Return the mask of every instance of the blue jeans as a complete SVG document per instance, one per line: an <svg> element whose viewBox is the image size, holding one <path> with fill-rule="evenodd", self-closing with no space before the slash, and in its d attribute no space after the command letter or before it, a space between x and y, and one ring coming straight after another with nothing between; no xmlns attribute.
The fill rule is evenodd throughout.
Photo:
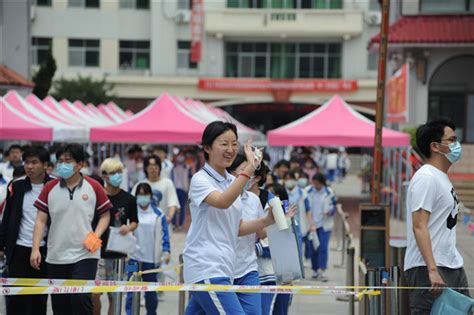
<svg viewBox="0 0 474 315"><path fill-rule="evenodd" d="M181 189L176 189L177 195L179 201L180 207L180 211L176 212L172 220L172 223L176 226L181 226L183 225L185 221L186 209L186 205L188 196L187 192Z"/></svg>
<svg viewBox="0 0 474 315"><path fill-rule="evenodd" d="M241 305L243 309L246 314L250 314L261 315L261 294L255 293L237 293L237 296ZM252 271L240 278L234 279L234 285L260 285L259 276L257 271Z"/></svg>
<svg viewBox="0 0 474 315"><path fill-rule="evenodd" d="M328 255L328 247L331 234L331 231L325 231L322 227L317 229L317 235L319 239L320 244L317 250L313 251L311 259L312 261L312 269L317 272L320 268L324 270L327 269Z"/></svg>
<svg viewBox="0 0 474 315"><path fill-rule="evenodd" d="M273 311L273 315L287 315L288 313L289 306L292 295L290 294L277 294L275 302Z"/></svg>
<svg viewBox="0 0 474 315"><path fill-rule="evenodd" d="M146 315L156 315L156 312L158 304L157 292L145 292L145 299ZM127 293L126 302L126 311L127 315L132 315L132 305L133 293ZM142 274L142 280L146 282L157 282L157 273L153 273L149 274ZM128 268L126 269L138 271L138 264L139 262L131 258L128 263ZM153 269L158 268L160 266L152 263L147 263L143 262L141 270L142 271ZM129 279L134 272L128 272Z"/></svg>
<svg viewBox="0 0 474 315"><path fill-rule="evenodd" d="M185 315L213 315L225 314L246 315L240 303L236 293L232 292L190 292L190 296L188 304L186 308ZM198 284L211 284L232 285L229 278L225 277L214 278L208 279L198 282Z"/></svg>

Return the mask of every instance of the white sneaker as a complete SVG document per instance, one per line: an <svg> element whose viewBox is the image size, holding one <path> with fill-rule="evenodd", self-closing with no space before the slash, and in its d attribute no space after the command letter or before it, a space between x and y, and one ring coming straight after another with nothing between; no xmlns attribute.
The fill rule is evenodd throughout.
<svg viewBox="0 0 474 315"><path fill-rule="evenodd" d="M320 275L317 271L313 271L312 278L313 279L319 279Z"/></svg>
<svg viewBox="0 0 474 315"><path fill-rule="evenodd" d="M329 278L328 280L328 277L327 277L325 272L321 272L319 275L318 280L324 282L328 282Z"/></svg>

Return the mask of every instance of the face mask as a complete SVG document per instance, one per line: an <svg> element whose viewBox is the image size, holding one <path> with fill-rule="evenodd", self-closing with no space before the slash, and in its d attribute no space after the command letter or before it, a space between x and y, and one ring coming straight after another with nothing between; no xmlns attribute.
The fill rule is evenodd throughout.
<svg viewBox="0 0 474 315"><path fill-rule="evenodd" d="M119 187L122 182L123 178L123 174L121 173L116 173L112 175L109 175L109 182L111 186L115 187Z"/></svg>
<svg viewBox="0 0 474 315"><path fill-rule="evenodd" d="M151 200L151 196L149 195L140 195L136 197L137 201L137 204L143 208L147 207L150 204Z"/></svg>
<svg viewBox="0 0 474 315"><path fill-rule="evenodd" d="M291 190L292 189L296 186L296 181L291 179L292 180L285 180L285 187Z"/></svg>
<svg viewBox="0 0 474 315"><path fill-rule="evenodd" d="M456 141L448 145L450 152L446 154L445 153L441 153L452 163L450 164L453 164L460 160L462 155L462 147L459 141ZM444 144L440 143L443 145L446 145Z"/></svg>
<svg viewBox="0 0 474 315"><path fill-rule="evenodd" d="M55 173L60 177L66 179L70 178L74 173L74 169L73 164L69 163L58 163L56 168Z"/></svg>
<svg viewBox="0 0 474 315"><path fill-rule="evenodd" d="M308 179L304 178L300 178L299 180L298 178L298 186L302 188L306 187L308 184Z"/></svg>
<svg viewBox="0 0 474 315"><path fill-rule="evenodd" d="M176 159L178 163L183 163L185 161L185 157L183 156L178 156Z"/></svg>
<svg viewBox="0 0 474 315"><path fill-rule="evenodd" d="M50 162L54 164L56 163L57 159L56 160L56 155L55 154L51 154L50 157Z"/></svg>

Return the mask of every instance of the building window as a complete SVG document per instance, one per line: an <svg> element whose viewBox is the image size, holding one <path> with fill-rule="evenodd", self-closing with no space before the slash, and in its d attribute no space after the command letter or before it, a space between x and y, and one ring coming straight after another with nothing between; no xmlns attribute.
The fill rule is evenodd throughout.
<svg viewBox="0 0 474 315"><path fill-rule="evenodd" d="M100 51L100 41L98 40L72 39L69 39L69 66L88 67L99 67Z"/></svg>
<svg viewBox="0 0 474 315"><path fill-rule="evenodd" d="M120 0L120 8L125 9L149 9L150 7L150 0Z"/></svg>
<svg viewBox="0 0 474 315"><path fill-rule="evenodd" d="M474 12L473 0L452 0L448 1L440 0L420 0L420 11L423 13L453 13L470 12Z"/></svg>
<svg viewBox="0 0 474 315"><path fill-rule="evenodd" d="M377 71L378 67L378 58L379 56L378 51L374 50L376 51L369 51L368 55L367 68L370 71Z"/></svg>
<svg viewBox="0 0 474 315"><path fill-rule="evenodd" d="M32 64L35 65L39 65L43 63L46 59L47 56L49 52L52 48L52 39L50 38L45 38L33 37L32 40Z"/></svg>
<svg viewBox="0 0 474 315"><path fill-rule="evenodd" d="M193 0L178 0L177 7L180 10L191 10L192 8L192 6Z"/></svg>
<svg viewBox="0 0 474 315"><path fill-rule="evenodd" d="M100 0L69 0L69 6L72 7L91 8L99 8L100 6Z"/></svg>
<svg viewBox="0 0 474 315"><path fill-rule="evenodd" d="M145 70L150 68L150 41L120 41L120 45L119 66L122 69L128 69Z"/></svg>
<svg viewBox="0 0 474 315"><path fill-rule="evenodd" d="M178 41L177 44L177 67L181 69L196 69L197 67L197 63L191 61L191 53L190 55L191 42L189 41Z"/></svg>
<svg viewBox="0 0 474 315"><path fill-rule="evenodd" d="M286 9L341 9L343 1L341 0L227 0L227 8L263 8Z"/></svg>
<svg viewBox="0 0 474 315"><path fill-rule="evenodd" d="M35 2L37 6L51 6L52 4L52 0L36 0Z"/></svg>
<svg viewBox="0 0 474 315"><path fill-rule="evenodd" d="M226 69L226 77L281 78L341 78L341 44L337 43L258 43L228 42L225 47Z"/></svg>

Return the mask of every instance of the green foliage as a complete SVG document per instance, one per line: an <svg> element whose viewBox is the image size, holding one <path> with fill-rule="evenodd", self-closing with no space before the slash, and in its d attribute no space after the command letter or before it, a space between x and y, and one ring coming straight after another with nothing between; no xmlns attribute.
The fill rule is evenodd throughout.
<svg viewBox="0 0 474 315"><path fill-rule="evenodd" d="M417 149L416 142L416 129L418 128L412 127L406 127L408 128L403 128L402 131L409 134L411 138L411 145L413 149Z"/></svg>
<svg viewBox="0 0 474 315"><path fill-rule="evenodd" d="M53 78L57 68L55 60L50 50L49 50L45 60L40 66L38 70L33 77L33 82L34 80L35 86L33 92L38 98L42 99L46 97L51 87Z"/></svg>
<svg viewBox="0 0 474 315"><path fill-rule="evenodd" d="M115 97L112 92L115 85L106 82L105 77L101 80L95 80L90 77L83 77L79 75L76 79L67 79L61 78L54 83L54 89L55 91L53 95L56 99L67 99L71 101L79 100L86 104L91 103L95 105L107 103L111 101L114 101Z"/></svg>

